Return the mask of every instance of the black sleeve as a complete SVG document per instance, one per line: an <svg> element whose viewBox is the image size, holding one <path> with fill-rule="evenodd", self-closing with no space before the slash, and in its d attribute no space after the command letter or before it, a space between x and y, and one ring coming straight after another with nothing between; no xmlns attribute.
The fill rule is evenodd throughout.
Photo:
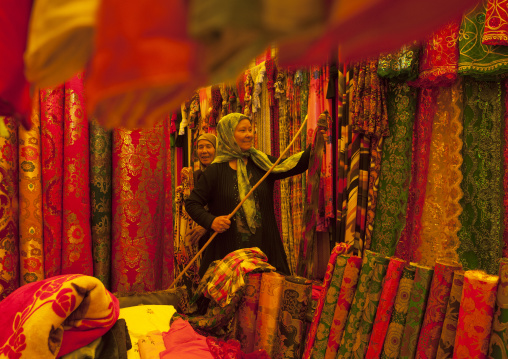
<svg viewBox="0 0 508 359"><path fill-rule="evenodd" d="M280 173L273 173L273 172L269 175L273 180L277 180L282 179L303 173L304 172L308 169L309 165L309 161L311 149L311 145L309 145L305 151L303 153L300 159L294 168L286 172ZM273 162L277 161L275 159ZM283 162L282 160L281 163Z"/></svg>
<svg viewBox="0 0 508 359"><path fill-rule="evenodd" d="M185 208L190 217L198 224L206 229L211 229L212 222L216 217L208 212L205 207L212 198L212 194L216 192L215 190L218 176L218 166L212 164L206 169L208 170L202 172L193 190L189 196L185 201Z"/></svg>

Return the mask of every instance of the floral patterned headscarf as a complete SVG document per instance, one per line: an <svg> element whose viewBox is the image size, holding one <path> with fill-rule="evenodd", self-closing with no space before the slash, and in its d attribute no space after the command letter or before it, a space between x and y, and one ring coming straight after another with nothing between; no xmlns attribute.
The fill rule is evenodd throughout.
<svg viewBox="0 0 508 359"><path fill-rule="evenodd" d="M266 154L252 147L246 151L242 151L235 139L234 134L236 128L239 122L244 119L251 121L248 117L240 113L232 113L223 117L217 125L217 149L214 163L228 162L234 159L241 159L244 157L250 157L257 166L266 171L267 171L274 165ZM237 161L237 175L240 200L243 200L252 187L248 179L247 168L243 160ZM251 233L255 233L255 226L256 208L254 198L250 195L242 206L244 210L249 228ZM302 155L303 151L280 162L273 170L274 173L278 173L285 172L295 167Z"/></svg>

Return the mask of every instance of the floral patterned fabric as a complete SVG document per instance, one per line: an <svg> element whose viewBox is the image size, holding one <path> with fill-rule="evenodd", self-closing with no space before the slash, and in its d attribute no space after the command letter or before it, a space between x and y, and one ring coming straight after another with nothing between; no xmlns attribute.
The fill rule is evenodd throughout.
<svg viewBox="0 0 508 359"><path fill-rule="evenodd" d="M507 0L488 0L483 34L482 39L482 44L487 45L499 45L508 46L508 23Z"/></svg>
<svg viewBox="0 0 508 359"><path fill-rule="evenodd" d="M508 259L502 257L499 270L499 284L497 289L496 306L496 310L494 314L494 319L492 325L492 329L489 347L489 357L496 359L506 358L508 355L508 328L507 324L508 320L506 314L508 311Z"/></svg>
<svg viewBox="0 0 508 359"><path fill-rule="evenodd" d="M383 348L381 355L381 359L395 359L399 357L401 342L404 331L411 293L415 276L416 267L410 264L404 268L395 299L393 312L390 321Z"/></svg>
<svg viewBox="0 0 508 359"><path fill-rule="evenodd" d="M508 49L504 46L495 46L482 43L485 29L486 14L487 1L480 1L476 6L464 15L460 29L459 44L459 49L460 53L459 57L458 70L458 74L473 76L485 80L491 80L503 75L508 69Z"/></svg>
<svg viewBox="0 0 508 359"><path fill-rule="evenodd" d="M0 256L1 260L0 265L0 300L4 299L19 286L19 258L18 245L19 241L18 236L18 211L14 210L18 195L18 158L17 154L18 142L18 127L14 118L6 117L4 121L8 131L8 138L0 137L0 174L2 177L0 184L0 209L3 213L0 220Z"/></svg>
<svg viewBox="0 0 508 359"><path fill-rule="evenodd" d="M63 203L62 270L62 274L70 274L77 273L89 275L93 275L92 240L91 236L90 213L89 168L89 129L88 120L85 110L83 83L83 74L79 74L65 83L64 124L63 149L64 153L63 166Z"/></svg>
<svg viewBox="0 0 508 359"><path fill-rule="evenodd" d="M10 358L57 358L90 343L105 334L115 323L119 316L119 303L117 298L105 289L101 282L97 278L81 275L61 275L25 285L14 292L0 303L0 310L3 314L0 318L0 356Z"/></svg>
<svg viewBox="0 0 508 359"><path fill-rule="evenodd" d="M332 321L325 354L325 359L335 359L344 331L349 312L356 290L362 264L362 260L360 257L352 256L348 258L342 281L340 288L340 292L337 300Z"/></svg>
<svg viewBox="0 0 508 359"><path fill-rule="evenodd" d="M494 316L496 298L499 276L488 275L480 271L467 271L464 276L464 280L463 291L459 313L453 358L457 359L474 358L482 359L487 358L493 318Z"/></svg>
<svg viewBox="0 0 508 359"><path fill-rule="evenodd" d="M414 280L410 298L404 331L401 342L400 355L398 356L402 359L407 359L415 357L420 331L424 317L428 294L434 270L428 267L416 265L415 279Z"/></svg>
<svg viewBox="0 0 508 359"><path fill-rule="evenodd" d="M463 210L459 218L462 226L458 233L460 243L458 251L459 257L465 269L481 269L491 274L498 273L498 261L500 257L502 246L503 196L502 192L503 170L502 150L503 110L500 99L501 93L501 85L497 82L484 82L466 78L464 82L464 143L462 153L464 159L461 169L463 176L461 185L464 195L460 202Z"/></svg>
<svg viewBox="0 0 508 359"><path fill-rule="evenodd" d="M122 129L115 129L113 133L113 196L112 209L113 213L112 248L112 264L115 269L112 274L112 290L116 292L151 291L168 287L173 279L172 201L171 197L171 175L169 127L165 118L152 128L129 131Z"/></svg>
<svg viewBox="0 0 508 359"><path fill-rule="evenodd" d="M45 267L44 270L46 278L61 274L62 258L62 233L63 165L64 158L63 145L64 117L64 85L53 89L49 89L41 90L41 125L42 161L43 205L44 231L43 229Z"/></svg>
<svg viewBox="0 0 508 359"><path fill-rule="evenodd" d="M256 321L255 350L264 349L268 354L271 359L276 352L278 347L278 338L279 316L281 309L284 284L284 276L274 272L263 273L261 281L258 310Z"/></svg>
<svg viewBox="0 0 508 359"><path fill-rule="evenodd" d="M452 286L453 280L454 272L461 269L461 266L453 263L444 263L438 262L434 269L434 273L425 310L425 314L419 338L417 350L415 358L434 358L437 351L444 321L448 302Z"/></svg>
<svg viewBox="0 0 508 359"><path fill-rule="evenodd" d="M388 111L390 122L390 135L384 142L381 164L380 181L377 207L373 225L371 249L385 256L391 256L395 253L396 245L405 224L406 207L408 196L411 162L411 143L416 106L416 91L405 84L390 83L388 95Z"/></svg>
<svg viewBox="0 0 508 359"><path fill-rule="evenodd" d="M440 340L439 341L439 346L436 355L437 358L452 358L454 351L454 345L457 327L457 324L464 280L464 273L459 271L454 271L453 281L447 307Z"/></svg>
<svg viewBox="0 0 508 359"><path fill-rule="evenodd" d="M409 188L409 195L407 205L405 226L398 241L395 255L407 261L413 260L415 250L420 242L421 223L422 209L425 199L429 161L429 157L432 129L432 125L436 111L437 89L420 89L418 96L418 108L413 129L412 153L411 168L411 180Z"/></svg>
<svg viewBox="0 0 508 359"><path fill-rule="evenodd" d="M348 259L344 254L337 257L337 258L330 285L326 294L325 300L317 332L313 350L312 349L311 359L323 359L325 355L335 308L341 289L341 285Z"/></svg>
<svg viewBox="0 0 508 359"><path fill-rule="evenodd" d="M330 285L336 261L338 255L346 253L350 247L344 243L339 243L332 249L323 282L322 289L321 293L316 306L311 324L307 334L307 340L305 344L305 349L302 358L309 359L313 348L321 315L325 301L327 291Z"/></svg>
<svg viewBox="0 0 508 359"><path fill-rule="evenodd" d="M362 267L357 287L343 334L337 356L343 358L351 358L352 356L353 347L362 317L367 301L367 294L369 290L374 272L374 269L377 263L377 258L375 253L370 251L365 251L362 263ZM382 270L383 266L380 264L378 269Z"/></svg>
<svg viewBox="0 0 508 359"><path fill-rule="evenodd" d="M277 346L277 350L273 358L276 359L300 359L304 348L305 329L306 323L305 319L311 297L312 286L312 282L302 277L292 276L286 276L284 283L284 288L282 294L282 299L278 329L278 340L280 341Z"/></svg>
<svg viewBox="0 0 508 359"><path fill-rule="evenodd" d="M406 262L397 258L392 258L389 263L385 278L383 279L382 291L377 310L368 347L366 353L366 357L371 358L379 358L382 352L383 346L390 322L399 285L399 284Z"/></svg>
<svg viewBox="0 0 508 359"><path fill-rule="evenodd" d="M504 210L504 214L508 213L508 144L508 131L504 130L504 136L505 146L503 151L504 163L504 177L503 182L504 196L503 200ZM503 244L502 257L508 257L508 216L505 215L503 222L504 227L503 236ZM508 81L505 81L504 84L505 91L504 106L505 113L504 118L505 129L507 128L508 122Z"/></svg>
<svg viewBox="0 0 508 359"><path fill-rule="evenodd" d="M262 277L262 273L249 273L246 278L244 294L237 312L237 318L238 328L236 336L240 343L242 351L249 353L253 352L254 350L256 327L255 328L259 302L261 281Z"/></svg>
<svg viewBox="0 0 508 359"><path fill-rule="evenodd" d="M461 226L459 219L462 209L459 202L463 195L461 187L462 175L461 169L462 161L463 104L462 81L458 80L450 87L440 88L437 100L437 108L433 123L432 136L430 147L429 162L425 200L422 210L420 240L419 247L415 248L414 255L418 263L429 266L434 266L437 258L452 261L459 261L457 252L459 241L457 234Z"/></svg>
<svg viewBox="0 0 508 359"><path fill-rule="evenodd" d="M418 75L420 48L419 43L415 42L404 46L398 51L380 56L377 67L377 72L379 76L394 79L401 82L414 80Z"/></svg>
<svg viewBox="0 0 508 359"><path fill-rule="evenodd" d="M362 316L356 336L354 345L352 349L352 358L364 358L367 351L374 323L375 318L383 288L383 284L387 271L389 263L389 258L377 256L375 262L368 290Z"/></svg>
<svg viewBox="0 0 508 359"><path fill-rule="evenodd" d="M412 86L424 87L447 86L452 85L457 78L459 51L458 43L459 35L460 20L458 19L449 23L434 33L424 42L420 57L420 62L418 79L411 83Z"/></svg>
<svg viewBox="0 0 508 359"><path fill-rule="evenodd" d="M19 252L20 268L20 285L22 285L44 279L43 234L42 199L42 181L40 119L40 104L39 91L35 91L32 101L32 113L31 115L32 127L28 132L20 125L18 134L19 138L19 235L20 250Z"/></svg>
<svg viewBox="0 0 508 359"><path fill-rule="evenodd" d="M98 124L96 120L90 119L90 176L91 208L91 230L93 250L93 266L94 276L101 280L106 287L110 288L111 268L111 257L112 201L112 131L107 131Z"/></svg>

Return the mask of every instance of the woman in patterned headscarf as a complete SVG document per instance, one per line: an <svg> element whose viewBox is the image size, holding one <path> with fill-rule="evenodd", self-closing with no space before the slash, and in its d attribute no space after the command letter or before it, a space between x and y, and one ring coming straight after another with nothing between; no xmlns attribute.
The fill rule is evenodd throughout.
<svg viewBox="0 0 508 359"><path fill-rule="evenodd" d="M202 175L185 204L187 211L193 220L205 228L218 232L217 238L203 251L200 272L202 276L212 261L221 259L229 253L241 248L258 247L267 255L269 263L276 267L278 271L290 275L289 268L275 217L273 195L275 181L304 172L308 168L310 149L291 156L278 164L270 174L256 189L229 221L227 217L274 163L276 159L252 147L254 133L250 119L241 113L233 113L223 117L217 125L218 142L215 160ZM206 238L201 238L200 247L205 243ZM204 210L207 205L210 211Z"/></svg>

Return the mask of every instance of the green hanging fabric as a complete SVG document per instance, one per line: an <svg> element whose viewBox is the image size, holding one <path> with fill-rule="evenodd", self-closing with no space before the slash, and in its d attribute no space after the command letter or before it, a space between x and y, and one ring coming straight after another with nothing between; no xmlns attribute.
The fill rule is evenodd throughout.
<svg viewBox="0 0 508 359"><path fill-rule="evenodd" d="M464 195L460 202L464 212L459 216L462 227L458 233L460 243L458 251L459 257L466 270L478 269L483 270L491 274L497 274L501 255L503 230L502 226L503 214L503 159L502 155L503 145L503 107L501 103L501 84L497 82L485 82L467 78L464 82L464 134L462 171L463 177L461 185Z"/></svg>

